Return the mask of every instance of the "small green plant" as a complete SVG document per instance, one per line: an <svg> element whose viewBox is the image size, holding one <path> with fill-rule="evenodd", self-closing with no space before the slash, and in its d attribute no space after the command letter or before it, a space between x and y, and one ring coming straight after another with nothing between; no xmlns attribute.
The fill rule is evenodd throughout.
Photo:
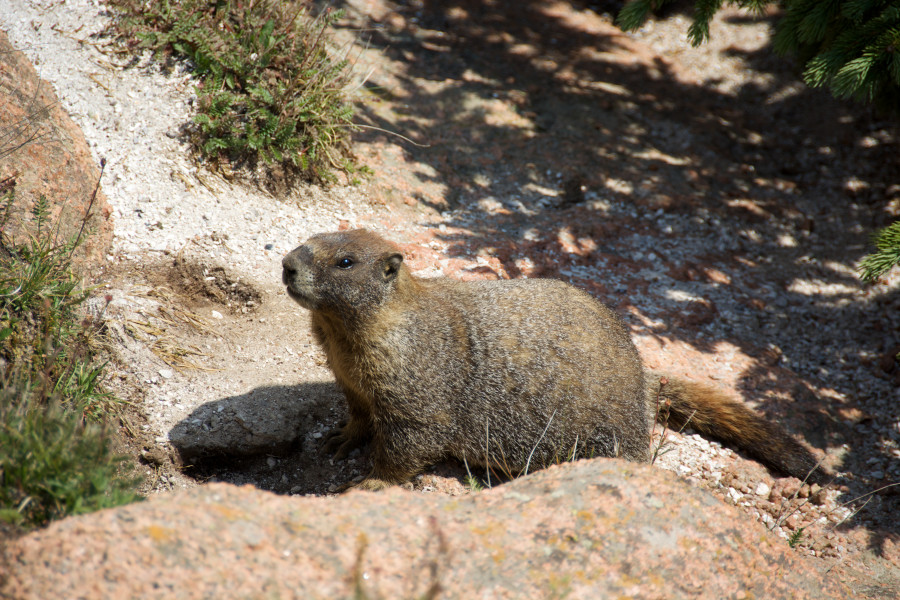
<svg viewBox="0 0 900 600"><path fill-rule="evenodd" d="M57 518L136 500L135 479L122 475L122 459L114 454L104 423L112 414L119 402L101 387L105 364L95 358L93 338L96 332L95 320L81 317L78 309L89 295L71 269L72 254L82 240L84 228L72 239L59 244L48 219L49 209L46 199L40 197L32 211L32 235L24 242L13 243L3 232L11 218L14 193L8 189L0 199L0 520L22 526L39 526Z"/></svg>
<svg viewBox="0 0 900 600"><path fill-rule="evenodd" d="M465 481L466 486L473 492L478 492L483 490L484 486L480 480L476 477L471 474L467 474Z"/></svg>
<svg viewBox="0 0 900 600"><path fill-rule="evenodd" d="M473 492L478 492L484 490L484 485L481 480L474 476L470 470L467 460L464 459L464 465L466 469L467 474L465 480L465 485Z"/></svg>
<svg viewBox="0 0 900 600"><path fill-rule="evenodd" d="M789 535L788 539L788 543L789 547L794 548L798 546L802 539L805 527L801 527L796 530Z"/></svg>
<svg viewBox="0 0 900 600"><path fill-rule="evenodd" d="M53 392L66 391L65 397L86 416L101 418L115 400L99 386L103 365L93 360L91 347L93 318L79 315L78 308L88 297L89 292L71 270L71 257L77 245L81 243L81 235L62 243L56 243L55 234L48 221L49 207L45 197L40 197L32 209L34 231L29 242L15 245L0 235L0 357L9 365L29 363L34 372L53 379ZM14 195L11 191L0 202L0 229L9 222Z"/></svg>
<svg viewBox="0 0 900 600"><path fill-rule="evenodd" d="M860 278L866 282L874 282L893 267L900 262L900 221L898 221L873 235L872 241L876 248L876 252L865 257L860 264Z"/></svg>
<svg viewBox="0 0 900 600"><path fill-rule="evenodd" d="M353 110L346 97L349 68L348 60L332 58L329 28L343 13L327 9L313 19L310 14L310 2L269 0L245 1L166 0L148 3L143 0L107 0L116 16L111 29L126 46L134 50L150 49L156 56L171 55L189 59L199 79L194 143L202 155L218 163L224 170L229 164L278 165L287 171L318 181L333 179L333 170L356 171L349 157Z"/></svg>

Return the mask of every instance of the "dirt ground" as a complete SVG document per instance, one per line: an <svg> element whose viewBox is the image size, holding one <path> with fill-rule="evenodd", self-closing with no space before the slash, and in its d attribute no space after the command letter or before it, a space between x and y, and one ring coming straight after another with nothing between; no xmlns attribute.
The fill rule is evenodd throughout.
<svg viewBox="0 0 900 600"><path fill-rule="evenodd" d="M727 10L716 20L710 45L695 49L685 43L686 18L677 14L625 36L610 23L619 2L354 1L331 3L348 11L339 34L351 47L361 77L359 122L369 126L355 135L355 153L375 174L359 188L301 189L315 227L375 227L400 244L410 264L421 273L465 278L556 277L571 281L616 308L627 320L648 366L730 389L816 448L839 477L826 493L781 477L720 445L673 433L663 464L790 537L874 598L900 595L900 486L900 386L897 274L872 287L859 284L855 271L872 231L893 221L900 210L900 170L896 123L802 85L791 62L773 55L768 39L774 16L758 19ZM104 309L117 358L111 385L132 404L124 416L131 452L140 456L147 494L209 481L249 484L281 494L324 494L368 469L364 453L336 463L317 453L318 442L343 416L342 399L310 334L305 315L281 290L278 249L259 253L260 269L244 272L227 264L228 240L207 235L177 251L116 256L101 279L114 300ZM469 494L462 465L439 465L411 484L422 492ZM244 429L227 448L212 438L236 423ZM284 432L266 439L257 424L284 424Z"/></svg>

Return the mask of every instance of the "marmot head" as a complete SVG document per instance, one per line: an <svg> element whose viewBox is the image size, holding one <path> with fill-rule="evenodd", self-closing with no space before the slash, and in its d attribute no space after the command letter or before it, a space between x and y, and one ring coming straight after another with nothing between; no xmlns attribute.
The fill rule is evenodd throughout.
<svg viewBox="0 0 900 600"><path fill-rule="evenodd" d="M316 235L284 257L282 278L289 296L306 309L330 313L344 317L362 315L381 305L390 297L400 275L406 270L401 253L395 245L365 229Z"/></svg>

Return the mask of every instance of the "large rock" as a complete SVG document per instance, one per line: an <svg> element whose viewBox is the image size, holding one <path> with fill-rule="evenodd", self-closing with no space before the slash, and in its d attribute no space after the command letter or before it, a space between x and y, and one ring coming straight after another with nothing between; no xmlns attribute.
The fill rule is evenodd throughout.
<svg viewBox="0 0 900 600"><path fill-rule="evenodd" d="M43 195L49 203L51 228L60 241L73 239L82 228L85 214L91 208L84 230L92 232L74 257L88 269L103 258L112 240L111 210L105 196L98 190L91 206L91 200L100 174L80 129L65 112L51 86L39 78L34 68L24 55L13 48L4 32L0 30L0 197L5 190L14 189L15 199L12 219L3 228L4 234L18 240L31 231L27 225L35 202Z"/></svg>
<svg viewBox="0 0 900 600"><path fill-rule="evenodd" d="M0 596L21 599L70 598L437 598L729 598L804 599L849 598L853 592L817 570L818 565L802 558L760 524L664 471L622 461L601 459L554 467L489 491L458 498L414 493L395 488L382 493L353 492L341 497L283 497L244 487L213 484L122 508L64 520L12 543L5 554L10 573Z"/></svg>

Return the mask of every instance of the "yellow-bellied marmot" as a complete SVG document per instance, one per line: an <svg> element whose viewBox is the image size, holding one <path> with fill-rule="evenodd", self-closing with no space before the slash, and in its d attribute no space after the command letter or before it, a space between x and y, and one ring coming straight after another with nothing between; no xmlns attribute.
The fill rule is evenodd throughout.
<svg viewBox="0 0 900 600"><path fill-rule="evenodd" d="M736 445L780 471L802 478L817 466L812 453L776 425L765 420L739 402L703 385L672 379L660 389L659 379L645 374L640 357L624 325L612 310L586 293L558 280L536 279L466 282L444 278L424 279L411 275L397 246L366 230L315 235L283 259L283 281L291 298L311 311L313 331L349 404L349 422L328 436L325 447L341 459L354 447L371 441L374 469L357 487L374 490L406 481L428 465L450 456L516 473L576 456L617 456L642 463L650 458L650 429L657 412L657 394L672 402L667 424L678 428L688 421L695 430Z"/></svg>

